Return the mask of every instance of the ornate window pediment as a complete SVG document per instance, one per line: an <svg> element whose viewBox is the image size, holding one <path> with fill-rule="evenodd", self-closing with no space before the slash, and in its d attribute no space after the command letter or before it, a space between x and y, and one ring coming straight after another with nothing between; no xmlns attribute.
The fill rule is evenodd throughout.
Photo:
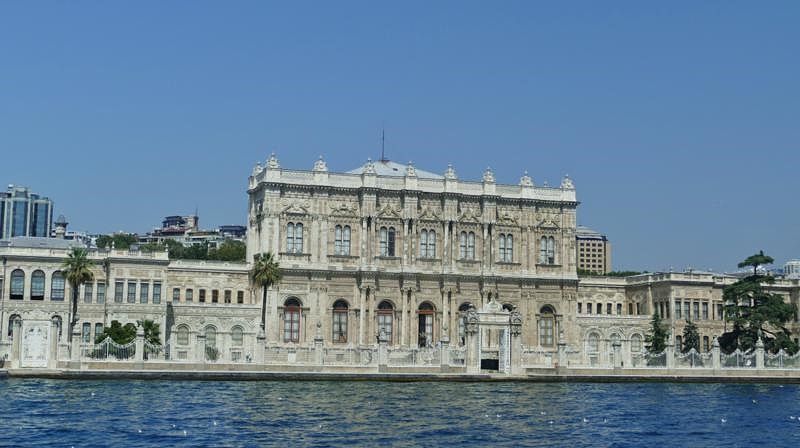
<svg viewBox="0 0 800 448"><path fill-rule="evenodd" d="M308 202L290 201L284 201L283 205L282 214L291 215L309 215L309 206Z"/></svg>
<svg viewBox="0 0 800 448"><path fill-rule="evenodd" d="M377 211L376 216L382 218L390 218L401 219L401 210L399 207L395 207L391 204L386 204Z"/></svg>
<svg viewBox="0 0 800 448"><path fill-rule="evenodd" d="M466 222L479 223L482 215L480 211L477 211L472 208L466 208L462 210L462 211L459 217L459 222Z"/></svg>
<svg viewBox="0 0 800 448"><path fill-rule="evenodd" d="M560 226L555 220L548 218L540 220L537 224L535 228L542 229L551 229L556 230L560 229Z"/></svg>
<svg viewBox="0 0 800 448"><path fill-rule="evenodd" d="M330 206L331 213L329 214L337 216L358 217L359 215L359 208L357 204L340 203L340 204Z"/></svg>
<svg viewBox="0 0 800 448"><path fill-rule="evenodd" d="M425 206L418 215L418 219L423 220L433 221L437 221L441 220L440 215L433 208L429 206Z"/></svg>
<svg viewBox="0 0 800 448"><path fill-rule="evenodd" d="M507 225L516 226L518 225L519 220L516 215L508 211L498 211L497 219L498 223Z"/></svg>

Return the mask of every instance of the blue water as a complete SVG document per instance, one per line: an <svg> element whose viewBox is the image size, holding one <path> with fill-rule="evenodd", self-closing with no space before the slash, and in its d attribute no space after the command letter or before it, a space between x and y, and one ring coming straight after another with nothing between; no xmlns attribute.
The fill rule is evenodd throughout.
<svg viewBox="0 0 800 448"><path fill-rule="evenodd" d="M466 383L303 382L83 381L31 379L0 379L0 444L15 446L93 447L98 446L573 446L789 446L800 441L800 385L606 384Z"/></svg>

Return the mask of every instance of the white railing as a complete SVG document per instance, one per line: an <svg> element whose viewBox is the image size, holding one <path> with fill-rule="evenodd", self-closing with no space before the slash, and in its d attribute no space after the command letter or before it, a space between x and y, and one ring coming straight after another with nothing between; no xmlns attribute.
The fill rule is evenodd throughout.
<svg viewBox="0 0 800 448"><path fill-rule="evenodd" d="M86 360L122 361L131 361L135 360L136 350L136 342L132 341L123 345L114 342L110 337L106 337L104 340L96 344L81 344L81 357Z"/></svg>
<svg viewBox="0 0 800 448"><path fill-rule="evenodd" d="M265 350L265 354L264 358L266 364L314 364L314 353L312 348L299 346L295 347L287 346L268 346Z"/></svg>
<svg viewBox="0 0 800 448"><path fill-rule="evenodd" d="M339 365L344 366L366 366L377 365L378 359L378 353L377 349L369 348L361 348L347 347L337 348L323 348L323 364L328 365L335 366Z"/></svg>
<svg viewBox="0 0 800 448"><path fill-rule="evenodd" d="M461 367L465 366L466 351L466 347L457 347L453 348L449 348L449 365L456 367Z"/></svg>
<svg viewBox="0 0 800 448"><path fill-rule="evenodd" d="M787 353L782 349L776 354L765 353L765 367L770 368L800 368L800 352L791 355Z"/></svg>
<svg viewBox="0 0 800 448"><path fill-rule="evenodd" d="M164 360L164 346L160 345L151 344L149 341L145 340L143 344L144 350L144 360L148 360L152 361L157 360Z"/></svg>
<svg viewBox="0 0 800 448"><path fill-rule="evenodd" d="M396 348L387 350L387 364L394 367L413 366L436 366L440 365L441 359L441 353L439 348Z"/></svg>
<svg viewBox="0 0 800 448"><path fill-rule="evenodd" d="M698 352L693 348L685 353L675 353L675 367L684 368L707 367L713 367L712 354L707 352L703 354Z"/></svg>
<svg viewBox="0 0 800 448"><path fill-rule="evenodd" d="M732 353L728 354L722 353L720 355L720 363L723 368L756 368L756 355L753 350L746 352L737 349Z"/></svg>
<svg viewBox="0 0 800 448"><path fill-rule="evenodd" d="M523 367L553 367L558 358L558 353L551 350L546 350L540 347L532 348L524 347L523 345L521 352L521 361Z"/></svg>

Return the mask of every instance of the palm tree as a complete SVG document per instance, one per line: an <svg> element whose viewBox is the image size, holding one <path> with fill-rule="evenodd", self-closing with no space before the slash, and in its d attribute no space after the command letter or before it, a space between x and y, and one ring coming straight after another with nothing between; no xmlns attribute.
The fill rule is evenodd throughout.
<svg viewBox="0 0 800 448"><path fill-rule="evenodd" d="M78 318L77 309L79 289L81 284L92 281L94 277L90 267L95 263L88 259L88 251L84 248L80 248L76 247L69 253L66 261L63 266L63 271L72 291L71 314L69 328L71 337L74 326L77 322Z"/></svg>
<svg viewBox="0 0 800 448"><path fill-rule="evenodd" d="M265 331L265 320L267 293L268 288L280 280L281 276L279 265L275 258L271 252L259 254L255 254L253 266L250 272L250 282L254 287L261 286L262 290L261 331Z"/></svg>

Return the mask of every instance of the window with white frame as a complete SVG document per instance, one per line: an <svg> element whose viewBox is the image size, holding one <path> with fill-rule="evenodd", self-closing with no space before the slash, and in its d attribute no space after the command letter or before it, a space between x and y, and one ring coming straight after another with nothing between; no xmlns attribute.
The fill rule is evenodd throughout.
<svg viewBox="0 0 800 448"><path fill-rule="evenodd" d="M551 236L543 236L540 240L540 245L539 264L547 264L549 265L556 264L555 243L555 238Z"/></svg>
<svg viewBox="0 0 800 448"><path fill-rule="evenodd" d="M65 296L65 278L61 272L54 272L51 278L51 300L58 301L63 301Z"/></svg>
<svg viewBox="0 0 800 448"><path fill-rule="evenodd" d="M303 253L303 223L291 223L291 222L287 224L287 245L286 243L288 253L296 253L298 254Z"/></svg>
<svg viewBox="0 0 800 448"><path fill-rule="evenodd" d="M474 232L470 232L462 231L459 238L459 259L466 260L474 260L475 256L475 236Z"/></svg>
<svg viewBox="0 0 800 448"><path fill-rule="evenodd" d="M345 226L337 225L335 228L335 241L334 254L337 255L350 256L351 227L346 225Z"/></svg>
<svg viewBox="0 0 800 448"><path fill-rule="evenodd" d="M395 231L394 227L381 227L379 231L379 242L380 256L386 256L391 257L395 256Z"/></svg>
<svg viewBox="0 0 800 448"><path fill-rule="evenodd" d="M508 263L513 262L513 236L510 234L505 234L501 233L499 237L499 261Z"/></svg>
<svg viewBox="0 0 800 448"><path fill-rule="evenodd" d="M420 234L420 258L435 258L436 254L436 234L434 230L423 229Z"/></svg>
<svg viewBox="0 0 800 448"><path fill-rule="evenodd" d="M342 300L338 300L333 304L332 327L332 340L336 343L347 343L347 329L348 305L346 301Z"/></svg>

